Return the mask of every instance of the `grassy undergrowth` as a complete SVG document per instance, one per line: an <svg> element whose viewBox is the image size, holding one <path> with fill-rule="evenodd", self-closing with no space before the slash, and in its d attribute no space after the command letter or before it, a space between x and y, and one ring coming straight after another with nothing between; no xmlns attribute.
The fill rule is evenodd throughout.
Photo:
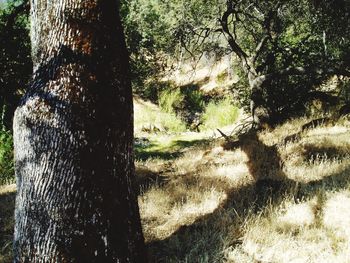
<svg viewBox="0 0 350 263"><path fill-rule="evenodd" d="M249 134L241 138L241 145L227 150L219 140L206 144L189 143L180 148L181 154L168 159L150 156L137 162L137 171L141 186L141 192L139 200L145 237L149 248L152 262L304 262L350 262L350 178L350 123L344 119L333 126L321 126L301 131L301 127L310 120L306 119L298 119L285 124L275 130ZM168 149L176 145L177 137L169 138L163 145L160 139L157 147ZM147 184L147 178L152 178Z"/></svg>
<svg viewBox="0 0 350 263"><path fill-rule="evenodd" d="M8 131L4 131L4 130L0 128L0 181L0 185L9 184L14 182L14 177L13 158L13 143L12 134Z"/></svg>
<svg viewBox="0 0 350 263"><path fill-rule="evenodd" d="M151 262L231 262L242 263L265 262L350 262L350 121L341 120L331 126L323 125L302 130L302 126L311 120L302 118L287 123L273 130L247 134L240 138L240 143L229 145L223 140L214 138L212 132L200 133L157 134L149 135L141 133L137 134L136 149L136 167L137 179L140 186L139 201L143 228ZM2 247L0 251L0 262L10 262L11 241L13 222L14 189L3 188L0 192L0 243Z"/></svg>
<svg viewBox="0 0 350 263"><path fill-rule="evenodd" d="M135 127L135 132L138 133L142 131L158 131L176 133L182 132L186 131L186 123L178 116L172 111L166 112L167 111L162 111L155 105L149 102L139 99L135 99L134 101L135 123L134 121Z"/></svg>
<svg viewBox="0 0 350 263"><path fill-rule="evenodd" d="M203 125L201 128L208 130L209 129L214 129L229 125L230 125L236 121L239 116L239 112L240 113L238 108L232 104L232 98L227 98L217 102L209 102L209 103L205 108L205 110L202 116Z"/></svg>

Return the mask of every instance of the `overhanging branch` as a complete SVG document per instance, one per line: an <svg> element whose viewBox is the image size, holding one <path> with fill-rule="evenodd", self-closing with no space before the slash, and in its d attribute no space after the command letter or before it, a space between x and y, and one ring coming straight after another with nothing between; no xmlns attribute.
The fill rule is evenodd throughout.
<svg viewBox="0 0 350 263"><path fill-rule="evenodd" d="M230 16L235 14L235 10L230 0L228 0L227 3L227 8L225 12L223 14L220 20L220 23L222 27L222 29L226 36L229 44L232 50L239 58L243 60L247 60L248 56L244 50L240 47L236 41L235 37L232 34L229 28L228 24L228 20Z"/></svg>

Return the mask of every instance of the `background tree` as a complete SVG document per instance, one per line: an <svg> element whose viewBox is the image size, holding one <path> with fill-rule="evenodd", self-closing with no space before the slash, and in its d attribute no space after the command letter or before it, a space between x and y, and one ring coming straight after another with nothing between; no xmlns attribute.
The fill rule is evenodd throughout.
<svg viewBox="0 0 350 263"><path fill-rule="evenodd" d="M219 15L217 1L199 0L177 0L173 1L169 0L162 1L158 0L132 0L130 1L122 1L122 17L125 27L128 48L131 53L131 61L134 89L139 95L150 99L157 100L157 93L159 90L154 91L154 82L150 85L146 82L150 79L156 79L161 78L176 67L180 68L183 63L190 62L194 64L198 61L201 55L206 51L215 49L219 53L219 48L214 40L215 36L210 34L213 21L215 21Z"/></svg>
<svg viewBox="0 0 350 263"><path fill-rule="evenodd" d="M321 83L333 75L350 75L349 69L344 66L344 55L339 55L339 51L343 50L343 46L332 40L333 50L327 50L327 45L324 34L320 34L320 30L315 30L317 24L319 29L328 25L317 16L313 14L313 10L309 2L303 0L290 2L276 0L267 2L245 1L236 1L228 0L220 21L221 26L230 47L240 60L250 88L250 109L256 123L267 122L271 124L280 122L294 115L305 111L305 107L308 101L315 99L320 99L329 103L334 103L335 97L318 89Z"/></svg>
<svg viewBox="0 0 350 263"><path fill-rule="evenodd" d="M50 1L31 1L31 37L34 68L33 80L29 88L15 114L14 123L15 167L17 180L16 219L14 240L15 262L146 262L145 251L136 196L134 190L132 100L127 53L124 40L122 27L118 15L118 2L113 0L95 1L70 0Z"/></svg>
<svg viewBox="0 0 350 263"><path fill-rule="evenodd" d="M30 43L28 31L28 23L29 5L27 1L17 1L15 2L10 2L4 7L0 9L0 92L0 119L2 127L9 131L12 127L12 122L13 114L21 96L24 92L26 86L30 79L32 68L32 64L30 56Z"/></svg>
<svg viewBox="0 0 350 263"><path fill-rule="evenodd" d="M222 0L212 1L160 1L156 0L150 1L135 0L127 3L128 9L126 21L130 28L141 28L135 32L145 32L129 42L134 43L136 50L147 50L147 58L153 57L148 54L161 54L181 66L181 61L198 61L205 52L211 52L220 57L231 52L235 54L241 65L232 65L236 71L240 71L241 80L238 89L243 106L248 105L256 123L263 122L274 124L305 112L309 102L315 99L321 100L325 103L333 104L338 101L338 94L326 92L319 87L333 75L349 76L349 68L346 63L348 55L348 38L344 37L344 32L349 32L349 4L342 0L336 0L331 3L319 1L317 8L312 2L305 0L291 1L276 0L267 2ZM151 75L159 72L160 68L152 67L155 71ZM143 66L145 60L138 59ZM137 84L144 89L144 84ZM136 21L134 25L129 21ZM159 56L156 61L160 62Z"/></svg>

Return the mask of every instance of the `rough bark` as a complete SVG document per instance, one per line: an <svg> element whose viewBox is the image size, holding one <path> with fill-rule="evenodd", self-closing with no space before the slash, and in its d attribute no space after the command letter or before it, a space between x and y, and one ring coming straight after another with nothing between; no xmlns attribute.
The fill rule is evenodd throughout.
<svg viewBox="0 0 350 263"><path fill-rule="evenodd" d="M252 78L249 74L249 84L251 92L250 99L250 109L253 121L253 127L258 128L260 128L264 126L269 123L270 119L270 117L268 111L264 105L263 90L263 85L265 81L265 80L264 76L260 76L256 77L256 75L252 76Z"/></svg>
<svg viewBox="0 0 350 263"><path fill-rule="evenodd" d="M118 12L118 2L113 0L59 0L55 1L31 0L31 36L34 67L33 80L14 116L15 167L17 182L17 191L15 218L14 252L15 262L146 262L145 250L136 195L133 192L134 170L133 153L132 97L129 76L128 58Z"/></svg>
<svg viewBox="0 0 350 263"><path fill-rule="evenodd" d="M240 12L235 5L237 4L232 1L228 0L226 3L226 9L223 14L220 20L221 26L232 52L234 52L242 62L242 67L248 77L249 85L251 91L250 102L250 109L253 120L253 127L259 127L267 121L268 117L268 112L263 103L263 84L265 81L264 76L258 74L256 67L256 61L267 42L270 38L270 28L272 21L272 13L266 17L266 35L264 35L257 45L254 53L249 55L239 44L235 33L233 28L233 33L229 26L230 22L229 19L231 16L235 17L235 22L230 23L234 23L239 20L237 17ZM235 28L235 25L232 26Z"/></svg>

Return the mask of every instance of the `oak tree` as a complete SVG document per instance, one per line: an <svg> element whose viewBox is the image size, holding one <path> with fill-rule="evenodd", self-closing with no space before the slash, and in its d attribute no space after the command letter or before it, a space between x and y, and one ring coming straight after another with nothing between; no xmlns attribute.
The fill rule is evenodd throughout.
<svg viewBox="0 0 350 263"><path fill-rule="evenodd" d="M15 113L14 124L15 165L17 184L17 192L15 218L14 250L15 262L146 262L145 250L138 207L133 184L134 169L133 158L133 111L128 59L123 32L118 13L118 1L110 0L31 0L31 32L32 54L34 70L32 82Z"/></svg>

